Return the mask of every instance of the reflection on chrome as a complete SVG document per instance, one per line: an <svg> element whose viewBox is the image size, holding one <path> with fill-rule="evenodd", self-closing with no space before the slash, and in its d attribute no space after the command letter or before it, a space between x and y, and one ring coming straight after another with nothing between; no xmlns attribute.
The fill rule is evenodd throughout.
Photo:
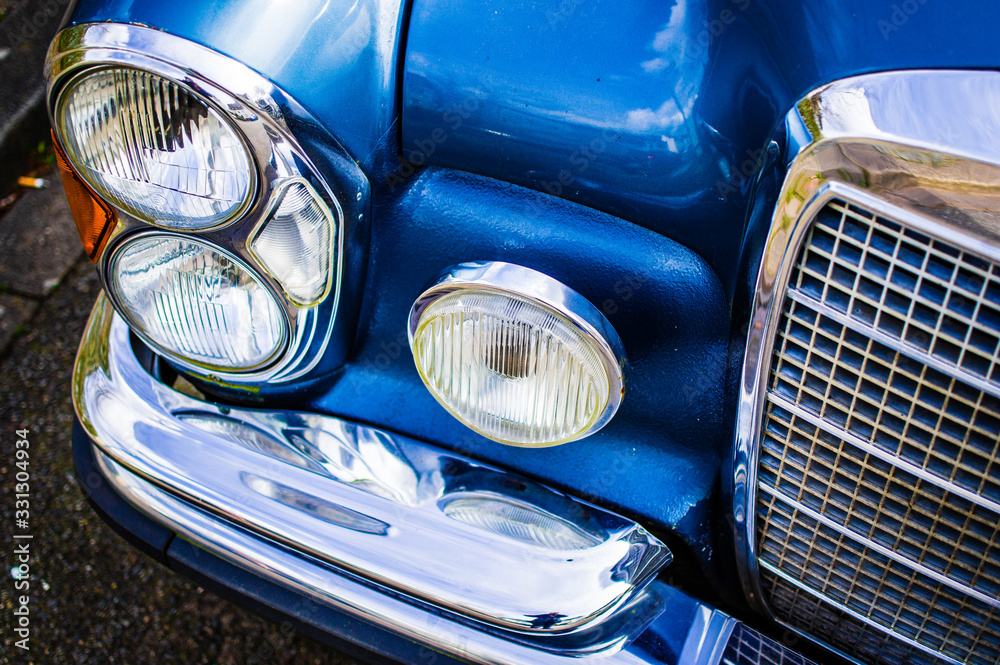
<svg viewBox="0 0 1000 665"><path fill-rule="evenodd" d="M554 550L581 550L600 545L600 539L568 521L524 502L486 492L478 493L461 493L447 497L442 502L442 510L448 517L481 529L523 542Z"/></svg>
<svg viewBox="0 0 1000 665"><path fill-rule="evenodd" d="M386 523L341 506L307 494L295 489L249 473L242 473L241 477L246 487L259 494L323 521L360 533L382 536L388 535L390 526Z"/></svg>
<svg viewBox="0 0 1000 665"><path fill-rule="evenodd" d="M403 636L433 650L478 665L510 664L559 665L586 656L598 657L603 665L717 665L740 624L721 612L696 602L677 590L659 582L653 582L607 619L566 634L527 634L484 629L448 613L430 612L426 607L363 582L313 558L301 556L265 538L250 533L181 500L118 465L99 450L94 454L100 472L120 495L198 547L297 594Z"/></svg>
<svg viewBox="0 0 1000 665"><path fill-rule="evenodd" d="M344 220L357 219L368 210L369 185L359 167L340 147L331 145L331 156L343 167L322 176L286 123L287 110L295 104L256 71L220 53L163 31L137 25L103 23L71 26L61 31L53 43L46 62L51 113L62 88L78 74L106 66L146 72L163 80L176 82L192 90L245 140L250 152L251 170L257 174L255 190L226 223L200 232L203 240L243 262L262 292L273 298L287 327L287 338L266 358L236 369L229 365L189 358L184 354L175 355L174 361L210 381L249 384L288 382L315 373L322 374L343 363L346 352L334 333L337 325L353 326L349 317L338 316L341 306L340 282L351 265L343 258L362 249L345 244ZM258 272L258 260L246 242L254 230L265 223L272 210L269 204L276 189L303 179L310 181L315 202L322 203L332 254L322 258L327 274L308 294L290 299L284 296L285 286L274 276L287 277L287 273ZM119 241L138 231L150 229L148 223L127 215L119 215L119 221L98 260L101 278L107 288L111 275L107 262ZM275 256L268 256L268 267L275 268ZM294 301L309 302L310 308L298 307Z"/></svg>
<svg viewBox="0 0 1000 665"><path fill-rule="evenodd" d="M989 326L971 333L989 300L985 279L972 317L954 305L969 265L987 273L1000 262L1000 123L1000 76L997 72L929 70L868 74L831 83L807 95L785 119L793 156L776 203L755 286L741 384L733 470L733 505L737 563L746 594L755 607L792 631L828 645L850 659L891 652L901 660L930 658L955 663L981 657L998 628L987 615L998 603L955 573L967 565L981 569L979 557L969 564L943 550L928 558L900 540L891 548L859 524L888 521L915 543L937 530L933 521L946 513L955 525L974 524L974 509L994 511L989 500L960 484L963 475L978 483L989 471L966 463L968 437L944 444L925 459L924 440L938 439L915 420L899 433L899 450L880 448L883 423L908 417L892 401L904 375L876 358L882 348L912 365L914 403L934 392L933 375L948 376L950 394L962 394L964 417L980 423L982 404L997 388L977 372L974 359L996 355ZM904 503L916 512L895 516L889 503L865 502L863 492L882 491L865 465L851 461L858 455L882 465L875 476L919 478ZM772 383L791 348L799 357L834 359L827 372L839 382L834 390L821 386L811 360L778 392ZM825 295L818 299L800 288L806 257L830 238L830 277L820 276ZM825 496L840 498L811 506L809 493L785 477L786 469L811 483L830 450L835 452ZM892 562L880 568L862 560L865 578L829 576L806 580L812 570L859 569L858 551ZM925 325L927 342L886 325L906 298L912 298L905 324ZM868 350L855 385L843 380L842 367L854 347ZM775 474L776 460L797 453L789 439L770 433L784 429L811 453ZM926 485L941 504L928 512L920 495ZM816 407L794 396L808 379ZM960 475L941 472L957 454L965 465ZM877 396L882 371L892 371L891 389ZM959 346L946 340L962 324L969 328ZM826 294L840 293L852 304L839 309ZM878 423L870 440L859 433L863 422ZM835 531L838 544L833 550L818 543ZM961 364L948 357L948 346L961 347ZM897 594L885 592L898 579L908 579ZM900 618L916 612L919 631ZM909 256L927 248L925 258L911 266ZM858 273L846 255L858 249ZM944 408L942 422L962 423ZM925 294L941 290L940 306ZM828 332L838 326L846 333L840 339ZM824 213L837 220L833 226L822 221ZM922 323L944 311L937 324ZM961 534L948 538L948 543L965 541ZM866 303L861 293L880 293ZM893 248L880 257L880 245Z"/></svg>
<svg viewBox="0 0 1000 665"><path fill-rule="evenodd" d="M283 429L283 433L287 439L298 451L319 463L331 478L350 484L371 494L409 505L416 505L420 500L419 487L420 477L390 436L382 432L336 420L336 428L328 430L304 427Z"/></svg>
<svg viewBox="0 0 1000 665"><path fill-rule="evenodd" d="M139 364L130 344L128 328L102 297L94 311L78 357L74 381L74 400L81 423L103 453L123 468L224 519L374 583L498 629L524 635L573 635L577 646L586 634L606 644L608 630L617 625L634 626L654 619L660 604L639 601L643 589L672 558L666 547L636 523L523 478L422 443L317 414L221 407L183 395L157 381Z"/></svg>
<svg viewBox="0 0 1000 665"><path fill-rule="evenodd" d="M173 414L180 420L190 424L204 431L218 435L253 450L303 468L322 472L322 467L308 456L261 430L245 423L222 415L191 411L179 411Z"/></svg>

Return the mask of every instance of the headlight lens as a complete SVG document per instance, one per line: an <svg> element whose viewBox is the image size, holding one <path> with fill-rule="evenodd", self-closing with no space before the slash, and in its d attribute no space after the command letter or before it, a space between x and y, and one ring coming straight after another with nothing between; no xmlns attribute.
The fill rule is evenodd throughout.
<svg viewBox="0 0 1000 665"><path fill-rule="evenodd" d="M95 191L124 212L148 223L184 230L203 229L219 225L236 216L252 195L254 173L248 149L229 122L195 93L178 84L150 72L118 67L91 71L72 81L60 96L56 118L69 159Z"/></svg>
<svg viewBox="0 0 1000 665"><path fill-rule="evenodd" d="M578 439L595 431L612 416L622 389L620 369L612 360L613 376L599 341L557 310L514 292L472 287L459 289L436 298L421 312L411 335L411 345L419 374L435 398L459 420L482 435L505 444L528 447L550 446ZM551 279L526 269L517 269L529 279Z"/></svg>
<svg viewBox="0 0 1000 665"><path fill-rule="evenodd" d="M221 250L196 240L170 235L142 235L127 242L112 256L109 267L109 283L115 300L133 329L170 355L204 368L237 371L261 368L275 358L285 344L286 324L277 300L251 272Z"/></svg>
<svg viewBox="0 0 1000 665"><path fill-rule="evenodd" d="M278 202L274 210L248 243L248 249L263 269L280 283L290 301L300 307L310 307L328 294L334 267L335 222L331 212L308 183L302 180L293 180L284 185L277 198Z"/></svg>

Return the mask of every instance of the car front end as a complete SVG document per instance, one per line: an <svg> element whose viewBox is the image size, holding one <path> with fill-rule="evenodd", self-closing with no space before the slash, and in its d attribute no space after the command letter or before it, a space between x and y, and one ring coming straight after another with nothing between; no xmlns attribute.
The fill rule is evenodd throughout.
<svg viewBox="0 0 1000 665"><path fill-rule="evenodd" d="M49 107L64 182L82 240L104 286L82 340L74 374L74 454L81 483L100 514L143 551L201 584L326 641L398 662L746 663L842 659L862 663L995 663L1000 657L1000 164L1000 77L985 20L996 8L949 10L926 2L883 15L868 5L719 2L663 6L568 2L552 6L371 0L358 3L107 3L81 0L71 10L48 58Z"/></svg>

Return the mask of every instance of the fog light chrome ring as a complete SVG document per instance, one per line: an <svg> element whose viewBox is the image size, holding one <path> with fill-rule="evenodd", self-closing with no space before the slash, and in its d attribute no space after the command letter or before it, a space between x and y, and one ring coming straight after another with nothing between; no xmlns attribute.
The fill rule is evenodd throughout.
<svg viewBox="0 0 1000 665"><path fill-rule="evenodd" d="M561 282L533 269L502 262L470 262L453 266L443 274L416 299L410 310L408 324L409 343L422 380L438 402L462 423L481 434L501 443L523 447L546 447L571 442L595 433L608 423L618 410L624 396L626 357L620 337L602 313L587 299ZM421 355L417 345L424 316L429 308L444 297L463 292L503 296L561 320L585 346L585 353L593 353L602 368L608 382L606 401L597 406L598 410L584 429L552 439L536 441L513 440L484 429L460 412L432 383L421 366ZM502 367L490 367L498 373L507 373L508 359L504 358Z"/></svg>

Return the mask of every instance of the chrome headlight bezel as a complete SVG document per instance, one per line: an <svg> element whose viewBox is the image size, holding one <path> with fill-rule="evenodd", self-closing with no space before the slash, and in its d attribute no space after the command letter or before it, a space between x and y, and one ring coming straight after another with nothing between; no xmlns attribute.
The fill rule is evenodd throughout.
<svg viewBox="0 0 1000 665"><path fill-rule="evenodd" d="M216 117L242 149L242 156L246 161L248 183L239 203L226 212L203 221L194 218L188 223L166 221L148 216L144 217L135 207L112 193L100 182L93 179L84 171L77 169L83 179L100 195L121 213L158 228L188 232L198 232L223 227L239 219L257 198L260 175L260 170L252 150L228 111L234 108L236 103L227 93L209 84L203 85L201 91L150 70L129 65L107 65L86 68L74 74L61 85L53 103L53 127L71 163L78 165L80 160L76 143L68 140L65 114L69 112L68 106L74 94L85 81L108 72L129 72L152 75L182 91L204 106L210 116Z"/></svg>
<svg viewBox="0 0 1000 665"><path fill-rule="evenodd" d="M225 221L206 228L181 230L186 235L224 250L249 266L270 292L277 294L288 324L286 350L266 366L247 370L215 368L210 370L185 359L166 354L177 366L208 380L227 385L252 387L268 383L283 383L326 372L342 363L347 351L338 328L342 285L346 272L363 263L356 260L346 267L345 252L366 252L364 248L345 249L345 241L359 225L367 224L371 186L357 164L331 136L324 137L323 170L293 134L290 123L307 113L269 81L246 66L223 55L182 38L140 26L117 24L92 24L66 28L53 43L46 64L50 116L58 141L63 142L56 116L61 93L74 81L102 68L123 67L150 72L195 93L208 106L222 114L249 150L255 182L246 203ZM323 297L305 306L286 297L282 286L248 249L249 240L272 213L274 200L290 182L305 182L333 219L331 271ZM153 224L119 212L117 223L103 249L95 259L105 290L110 293L109 257L121 241L134 234L156 228L179 232L176 228ZM353 321L343 320L344 330L352 327Z"/></svg>
<svg viewBox="0 0 1000 665"><path fill-rule="evenodd" d="M625 393L627 359L621 338L604 315L584 297L557 280L536 270L502 262L468 262L453 266L439 276L412 304L408 318L408 340L422 381L438 403L460 422L480 434L505 445L534 448L562 445L588 437L603 428L618 411ZM500 437L475 426L430 385L420 365L416 348L418 329L425 313L431 305L445 297L464 292L481 292L521 300L537 311L549 313L573 329L600 365L608 384L607 398L597 411L589 425L569 436L538 442L517 442Z"/></svg>

